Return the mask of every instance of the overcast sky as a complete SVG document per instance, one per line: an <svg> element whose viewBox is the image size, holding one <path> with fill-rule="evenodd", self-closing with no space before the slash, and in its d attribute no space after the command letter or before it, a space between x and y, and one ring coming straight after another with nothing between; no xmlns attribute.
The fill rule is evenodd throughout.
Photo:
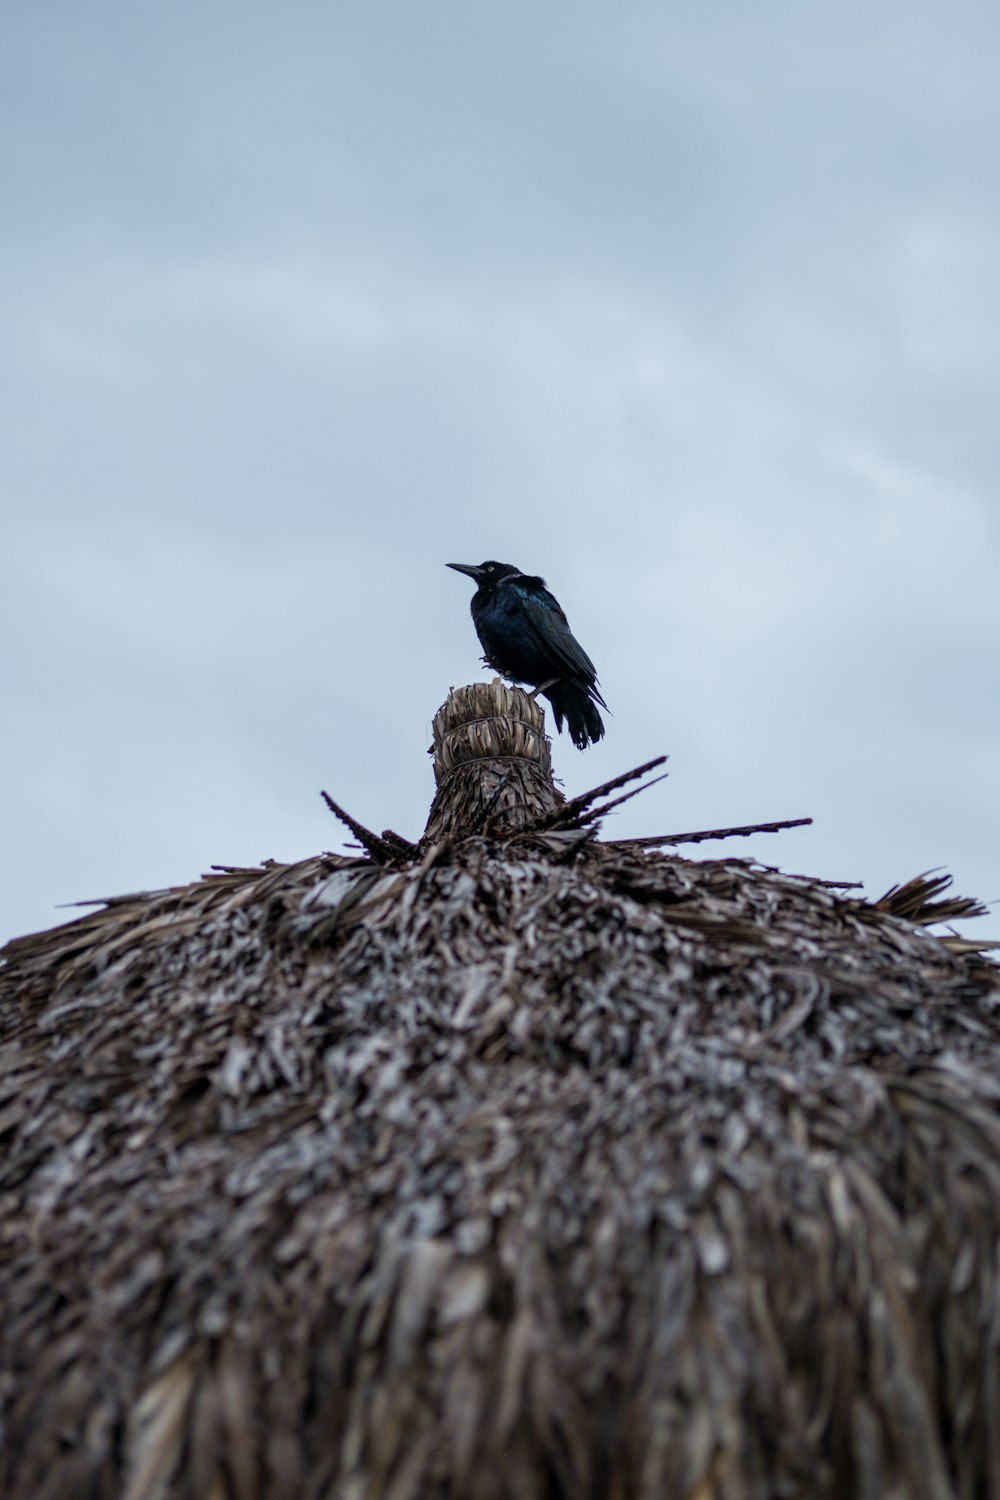
<svg viewBox="0 0 1000 1500"><path fill-rule="evenodd" d="M813 815L814 827L690 852L743 855L828 879L863 880L868 894L943 864L962 893L1000 899L1000 464L1000 13L993 4L896 3L479 3L119 4L21 0L0 20L0 485L4 514L1 938L72 918L57 903L191 881L211 865L294 859L344 845L321 786L369 826L419 836L432 794L429 723L448 689L483 674L468 609L472 585L443 564L496 557L545 576L598 669L611 714L604 743L582 754L558 738L555 769L572 794L665 751L671 776L605 825L611 837Z"/></svg>

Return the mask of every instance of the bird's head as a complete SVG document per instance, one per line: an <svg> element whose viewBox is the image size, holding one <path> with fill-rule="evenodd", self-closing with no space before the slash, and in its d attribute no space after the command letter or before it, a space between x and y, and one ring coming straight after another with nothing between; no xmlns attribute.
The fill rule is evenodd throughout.
<svg viewBox="0 0 1000 1500"><path fill-rule="evenodd" d="M492 560L488 560L479 565L449 564L445 566L471 577L480 588L490 589L505 578L520 575L520 570L513 565Z"/></svg>

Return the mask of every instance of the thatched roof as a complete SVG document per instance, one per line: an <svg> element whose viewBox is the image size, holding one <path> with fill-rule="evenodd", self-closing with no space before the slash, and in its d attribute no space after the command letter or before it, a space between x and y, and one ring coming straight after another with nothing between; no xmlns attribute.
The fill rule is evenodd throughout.
<svg viewBox="0 0 1000 1500"><path fill-rule="evenodd" d="M0 974L0 1413L0 1493L11 1500L113 1497L545 1500L807 1496L1000 1497L1000 984L973 944L932 935L934 883L913 883L876 906L827 885L736 860L706 861L597 841L593 825L555 796L541 825L408 844L387 833L368 855L217 872L190 886L123 898L62 928L9 945ZM494 812L511 786L503 764L488 766Z"/></svg>

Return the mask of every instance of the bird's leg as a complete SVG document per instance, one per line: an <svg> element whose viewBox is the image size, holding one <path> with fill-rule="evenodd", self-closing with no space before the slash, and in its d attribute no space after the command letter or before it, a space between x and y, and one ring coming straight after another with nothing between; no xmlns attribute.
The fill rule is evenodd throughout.
<svg viewBox="0 0 1000 1500"><path fill-rule="evenodd" d="M561 679L557 676L549 679L534 689L529 695L532 699L536 699L539 693L543 693L549 688L558 682Z"/></svg>

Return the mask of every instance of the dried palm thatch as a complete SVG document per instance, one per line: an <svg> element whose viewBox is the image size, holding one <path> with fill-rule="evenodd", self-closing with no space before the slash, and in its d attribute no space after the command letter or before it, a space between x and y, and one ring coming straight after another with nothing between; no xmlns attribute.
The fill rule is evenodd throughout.
<svg viewBox="0 0 1000 1500"><path fill-rule="evenodd" d="M439 792L421 845L352 825L367 853L216 872L191 886L122 898L64 927L10 944L0 976L0 1289L0 1493L12 1500L123 1496L127 1500L356 1500L821 1497L1000 1498L1000 987L992 964L923 930L940 890L926 879L871 905L819 883L734 860L699 862L597 839L587 803L569 804L518 758L544 749L530 698L456 700L437 726ZM475 755L492 702L502 710L506 760L451 761L439 749L459 723Z"/></svg>

